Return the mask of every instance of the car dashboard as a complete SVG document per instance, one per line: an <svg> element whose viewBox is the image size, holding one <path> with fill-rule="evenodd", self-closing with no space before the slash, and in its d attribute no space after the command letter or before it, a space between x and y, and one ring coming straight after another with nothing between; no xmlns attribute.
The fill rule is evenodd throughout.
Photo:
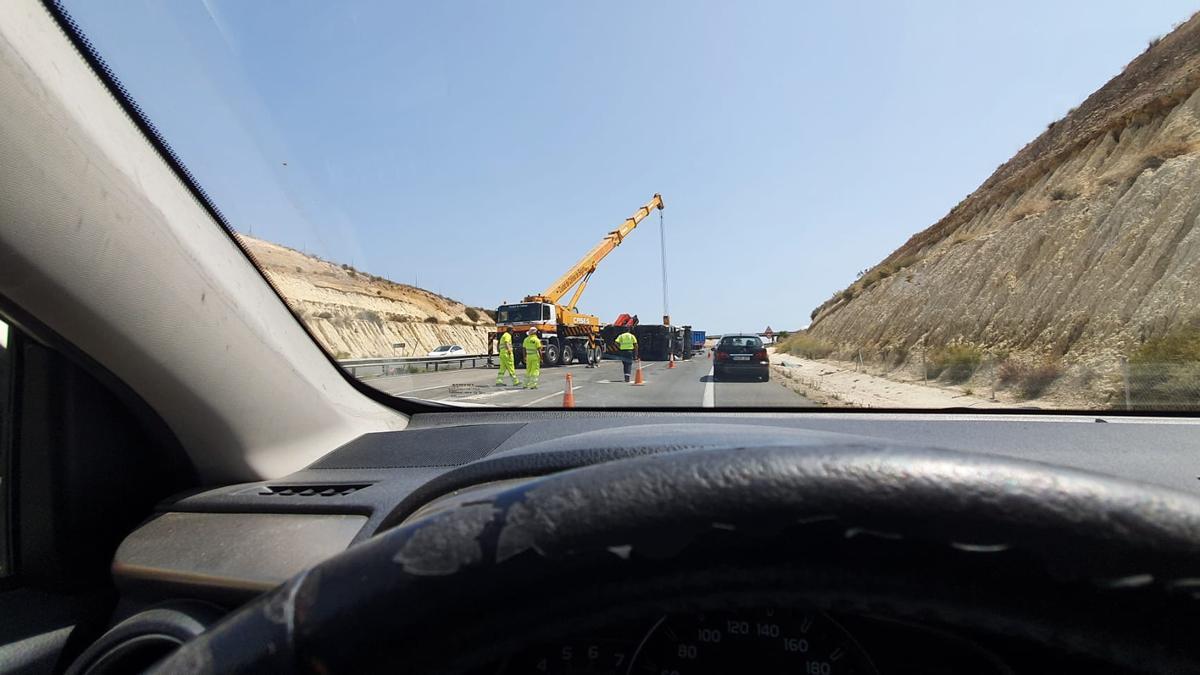
<svg viewBox="0 0 1200 675"><path fill-rule="evenodd" d="M481 412L418 414L406 431L371 434L335 450L306 469L279 480L235 485L172 499L121 545L112 566L127 618L174 601L202 601L227 612L316 563L391 528L489 497L518 481L649 453L704 448L704 441L687 440L679 429L716 424L754 445L758 433L794 432L797 439L850 435L1049 462L1195 492L1195 459L1200 444L1191 421L1081 416L854 415L554 413ZM652 673L672 675L739 672L780 673L984 673L1041 672L1095 667L1085 655L970 629L917 613L906 616L850 602L807 608L802 598L765 593L744 594L732 588L702 601L682 595L656 609L611 617L591 615L585 607L544 636L530 635L528 642L496 655L474 673Z"/></svg>

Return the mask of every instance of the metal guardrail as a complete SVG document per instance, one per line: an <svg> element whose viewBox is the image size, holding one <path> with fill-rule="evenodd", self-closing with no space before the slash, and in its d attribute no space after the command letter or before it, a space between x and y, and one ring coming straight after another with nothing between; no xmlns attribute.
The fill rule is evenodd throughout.
<svg viewBox="0 0 1200 675"><path fill-rule="evenodd" d="M396 369L402 369L406 374L410 367L422 367L426 371L432 370L436 372L452 364L457 364L459 369L465 368L468 361L471 368L491 365L495 355L490 356L486 354L474 354L451 357L388 357L364 359L355 359L338 361L340 365L354 377L359 377L361 370L374 370L378 372L368 372L367 375L381 375L397 374Z"/></svg>

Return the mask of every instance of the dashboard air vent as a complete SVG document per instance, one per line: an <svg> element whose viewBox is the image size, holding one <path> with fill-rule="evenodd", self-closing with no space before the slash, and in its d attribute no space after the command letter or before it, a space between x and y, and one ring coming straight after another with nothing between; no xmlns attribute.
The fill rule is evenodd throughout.
<svg viewBox="0 0 1200 675"><path fill-rule="evenodd" d="M348 495L369 486L369 484L331 484L317 485L305 484L303 485L268 485L260 489L259 494L265 496L330 497Z"/></svg>

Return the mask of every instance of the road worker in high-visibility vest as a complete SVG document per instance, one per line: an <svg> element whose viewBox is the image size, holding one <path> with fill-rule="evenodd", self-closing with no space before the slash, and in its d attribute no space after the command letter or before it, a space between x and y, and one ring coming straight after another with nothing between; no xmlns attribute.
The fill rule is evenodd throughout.
<svg viewBox="0 0 1200 675"><path fill-rule="evenodd" d="M514 386L520 386L521 384L516 374L515 367L515 362L511 332L507 331L500 334L498 339L499 361L499 370L496 381L496 386L505 386L504 378L507 374L511 378Z"/></svg>
<svg viewBox="0 0 1200 675"><path fill-rule="evenodd" d="M634 360L637 356L638 350L638 343L636 338L627 327L624 332L617 336L615 340L618 348L618 352L622 362L625 382L630 382Z"/></svg>
<svg viewBox="0 0 1200 675"><path fill-rule="evenodd" d="M542 344L540 340L537 336L537 330L531 327L522 343L525 353L526 375L525 388L530 389L534 389L538 388L538 381L540 373L540 365L542 353Z"/></svg>

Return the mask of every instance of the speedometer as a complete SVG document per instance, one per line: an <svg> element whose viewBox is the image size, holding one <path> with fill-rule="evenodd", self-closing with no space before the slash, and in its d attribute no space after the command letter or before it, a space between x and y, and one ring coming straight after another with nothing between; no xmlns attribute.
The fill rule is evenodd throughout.
<svg viewBox="0 0 1200 675"><path fill-rule="evenodd" d="M507 675L606 675L626 672L635 645L631 642L601 638L570 640L535 647L509 660L500 671Z"/></svg>
<svg viewBox="0 0 1200 675"><path fill-rule="evenodd" d="M750 611L730 611L668 616L659 621L644 639L630 666L629 675L708 675L751 672L761 675L865 675L877 673L869 659L849 634L827 617L818 613L781 609L762 609Z"/></svg>

